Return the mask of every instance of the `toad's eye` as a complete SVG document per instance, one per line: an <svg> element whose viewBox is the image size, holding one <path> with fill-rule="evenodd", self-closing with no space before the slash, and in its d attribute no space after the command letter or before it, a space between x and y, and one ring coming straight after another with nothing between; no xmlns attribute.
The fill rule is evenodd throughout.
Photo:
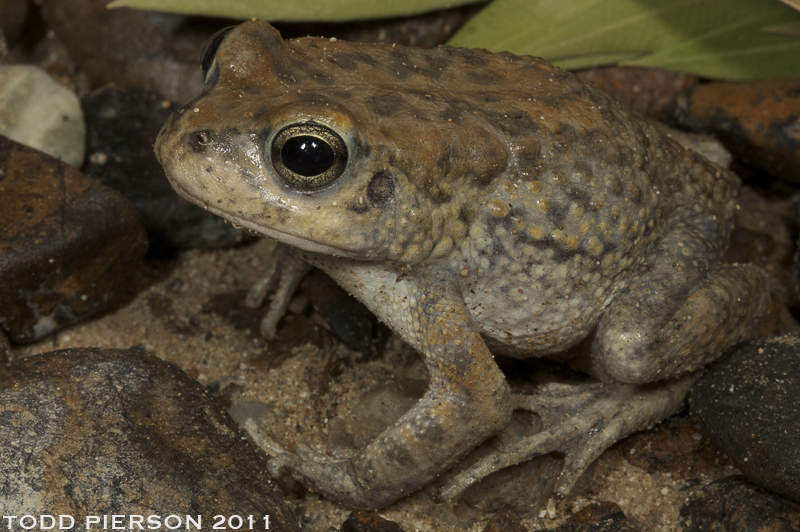
<svg viewBox="0 0 800 532"><path fill-rule="evenodd" d="M208 72L212 65L217 51L224 38L236 27L234 26L229 26L214 33L206 43L203 49L201 57L201 64L204 80L207 76Z"/></svg>
<svg viewBox="0 0 800 532"><path fill-rule="evenodd" d="M341 137L330 128L312 123L305 123L288 126L277 134L272 143L270 155L273 167L283 181L288 185L300 191L311 191L321 189L335 182L344 172L348 158L347 148Z"/></svg>

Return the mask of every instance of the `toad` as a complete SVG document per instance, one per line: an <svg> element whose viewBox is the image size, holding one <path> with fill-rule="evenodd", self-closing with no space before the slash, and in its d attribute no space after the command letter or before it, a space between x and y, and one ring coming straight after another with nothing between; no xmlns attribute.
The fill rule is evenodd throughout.
<svg viewBox="0 0 800 532"><path fill-rule="evenodd" d="M429 372L429 389L417 404L372 442L345 460L285 452L250 423L249 429L270 454L273 474L289 473L308 486L349 507L382 507L427 483L506 425L514 408L534 410L548 423L546 429L464 470L437 495L446 500L497 469L552 451L566 456L555 490L566 495L584 469L615 441L671 415L683 401L698 369L753 332L769 301L766 275L754 265L723 264L739 185L736 176L681 147L647 121L630 112L590 84L537 58L450 47L429 50L311 38L286 41L265 22L251 21L213 37L204 54L205 91L171 117L157 138L156 153L175 189L187 199L239 225L286 243L302 260L327 272L421 354ZM513 395L493 356L565 358L598 380L592 385L548 387L533 395Z"/></svg>

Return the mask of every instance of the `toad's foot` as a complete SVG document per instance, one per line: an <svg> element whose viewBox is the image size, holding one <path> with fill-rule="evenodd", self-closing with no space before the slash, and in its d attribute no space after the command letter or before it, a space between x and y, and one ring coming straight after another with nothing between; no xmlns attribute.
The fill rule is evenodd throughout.
<svg viewBox="0 0 800 532"><path fill-rule="evenodd" d="M260 307L269 290L277 284L276 290L270 302L268 309L261 321L260 330L263 337L268 340L274 340L278 322L285 314L291 298L300 282L312 267L298 256L285 244L278 243L275 248L265 272L250 289L245 300L245 306L252 309L256 309Z"/></svg>
<svg viewBox="0 0 800 532"><path fill-rule="evenodd" d="M679 408L699 374L691 373L676 379L645 385L602 383L579 385L549 384L541 387L536 395L513 395L512 400L514 409L534 411L541 416L545 427L541 432L519 441L502 451L487 457L462 472L437 492L435 499L439 502L453 499L477 482L498 470L553 452L565 453L565 462L555 487L556 494L566 496L589 465L614 443L637 431L646 429L675 413Z"/></svg>

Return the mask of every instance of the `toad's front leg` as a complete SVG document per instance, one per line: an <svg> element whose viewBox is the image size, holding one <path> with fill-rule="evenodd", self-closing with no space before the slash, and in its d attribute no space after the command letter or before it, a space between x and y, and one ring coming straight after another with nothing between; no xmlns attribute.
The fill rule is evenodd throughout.
<svg viewBox="0 0 800 532"><path fill-rule="evenodd" d="M390 325L421 352L428 367L430 382L428 391L416 405L371 443L347 460L305 459L289 453L278 452L269 465L274 475L288 470L295 479L346 506L354 508L376 508L385 506L424 485L448 468L485 439L505 427L511 416L509 389L491 354L476 330L462 301L450 291L447 283L434 281L418 284L408 279L397 281L392 278L390 288L395 294L383 300L394 307L394 312L379 312ZM274 455L275 449L267 444L267 451ZM398 289L405 294L399 298Z"/></svg>

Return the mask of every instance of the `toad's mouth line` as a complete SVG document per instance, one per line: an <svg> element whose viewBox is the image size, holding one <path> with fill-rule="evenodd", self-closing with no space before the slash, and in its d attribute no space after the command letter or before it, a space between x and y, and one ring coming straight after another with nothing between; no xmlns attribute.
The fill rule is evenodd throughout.
<svg viewBox="0 0 800 532"><path fill-rule="evenodd" d="M214 206L208 202L192 194L170 177L167 172L167 177L175 190L185 199L222 218L229 221L235 225L243 227L291 246L310 252L325 255L352 258L364 259L364 254L357 251L325 244L294 234L270 227L264 226L233 213Z"/></svg>

